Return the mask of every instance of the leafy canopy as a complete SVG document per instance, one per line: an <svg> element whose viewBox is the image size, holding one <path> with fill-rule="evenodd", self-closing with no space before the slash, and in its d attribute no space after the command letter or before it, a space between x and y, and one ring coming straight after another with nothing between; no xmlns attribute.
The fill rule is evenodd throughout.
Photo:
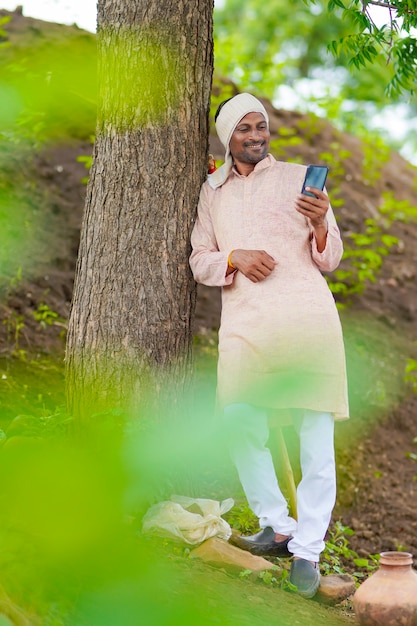
<svg viewBox="0 0 417 626"><path fill-rule="evenodd" d="M315 68L334 64L331 56L327 51L328 42L335 38L341 39L350 32L349 24L341 19L337 14L328 15L322 2L310 7L295 0L248 0L242 4L241 0L225 0L223 7L214 9L215 58L215 70L217 74L228 77L243 88L262 93L271 98L280 83L292 84L301 77L309 76Z"/></svg>
<svg viewBox="0 0 417 626"><path fill-rule="evenodd" d="M223 4L215 9L215 70L220 75L229 77L243 89L248 89L273 98L278 84L295 85L302 78L320 78L339 85L340 93L344 98L359 101L371 101L383 105L390 99L399 99L404 95L415 94L417 43L414 30L417 24L417 0L305 0L301 3L296 0L248 0L242 5L241 0L224 0Z"/></svg>
<svg viewBox="0 0 417 626"><path fill-rule="evenodd" d="M329 48L338 57L343 54L348 58L348 65L360 69L374 63L381 53L385 56L388 64L392 64L392 77L387 86L387 92L389 96L395 97L404 92L408 92L414 95L417 84L416 74L417 64L417 42L415 30L417 26L417 0L328 0L327 5L328 11L332 13L338 10L342 10L342 18L347 20L354 25L354 29L351 33L331 42ZM374 11L376 7L385 11L382 25L378 25L375 19Z"/></svg>

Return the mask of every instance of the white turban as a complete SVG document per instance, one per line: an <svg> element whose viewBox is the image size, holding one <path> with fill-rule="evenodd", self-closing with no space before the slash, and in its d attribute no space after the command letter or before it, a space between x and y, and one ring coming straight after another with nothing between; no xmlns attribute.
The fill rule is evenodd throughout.
<svg viewBox="0 0 417 626"><path fill-rule="evenodd" d="M226 180L232 168L233 160L229 150L229 144L234 131L239 122L248 114L253 112L262 113L269 127L269 119L265 108L261 102L255 97L248 93L240 93L224 104L220 111L216 121L216 130L219 138L226 150L224 164L217 170L208 176L208 181L211 187L215 189L223 184Z"/></svg>

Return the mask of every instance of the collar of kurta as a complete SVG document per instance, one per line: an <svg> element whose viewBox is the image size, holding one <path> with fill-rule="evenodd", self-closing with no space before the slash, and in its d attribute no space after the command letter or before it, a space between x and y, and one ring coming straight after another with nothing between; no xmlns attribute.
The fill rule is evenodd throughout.
<svg viewBox="0 0 417 626"><path fill-rule="evenodd" d="M267 156L255 165L253 172L256 172L267 168L271 166L275 160L272 154L268 154ZM247 176L240 174L232 162L232 166L227 176L228 179L231 173L240 178L247 178ZM207 176L207 180L210 186L215 189L221 185L214 186L211 181L212 174Z"/></svg>
<svg viewBox="0 0 417 626"><path fill-rule="evenodd" d="M273 156L269 153L266 157L257 163L256 163L253 171L255 172L260 170L265 169L271 166L275 160ZM247 178L247 176L239 173L237 169L235 164L233 162L232 172L236 175L241 178Z"/></svg>

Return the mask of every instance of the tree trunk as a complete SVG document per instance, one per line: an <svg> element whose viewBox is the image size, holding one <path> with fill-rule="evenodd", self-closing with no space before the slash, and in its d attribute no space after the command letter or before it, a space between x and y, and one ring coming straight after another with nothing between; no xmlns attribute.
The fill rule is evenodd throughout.
<svg viewBox="0 0 417 626"><path fill-rule="evenodd" d="M99 83L100 87L98 118L92 168L88 187L68 333L66 358L68 409L75 418L82 419L95 412L128 407L132 401L174 384L178 397L187 383L191 346L191 322L195 299L195 288L188 264L190 235L200 188L207 172L208 117L213 64L212 47L213 0L98 0Z"/></svg>

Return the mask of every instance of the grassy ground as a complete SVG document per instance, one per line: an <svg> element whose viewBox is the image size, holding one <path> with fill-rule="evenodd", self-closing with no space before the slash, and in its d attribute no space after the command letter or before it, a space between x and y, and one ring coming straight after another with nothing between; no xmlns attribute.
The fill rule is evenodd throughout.
<svg viewBox="0 0 417 626"><path fill-rule="evenodd" d="M351 604L330 608L300 598L280 588L279 584L253 576L239 577L189 558L189 550L183 545L145 539L139 535L141 515L154 502L169 498L171 493L221 500L232 496L237 504L227 516L230 524L242 532L255 530L256 521L245 506L238 480L225 451L221 430L212 417L215 385L216 335L195 338L196 388L193 421L184 431L173 424L148 434L127 420L122 435L105 425L97 431L95 439L76 443L65 434L68 424L65 408L63 355L43 356L19 352L0 360L0 428L7 432L8 440L0 449L0 473L5 478L0 487L0 495L3 506L0 518L0 584L7 590L8 600L0 603L0 609L15 619L16 624L40 624L44 626L93 626L136 625L139 620L147 626L210 624L254 626L272 622L279 626L302 626L340 625L352 620ZM383 351L378 332L363 331L351 324L346 333L348 356L352 364L363 349L370 364L381 362L379 353L368 348L378 344ZM322 561L322 572L329 573L352 563L353 556L346 537L340 536ZM367 389L362 372L366 364L363 359L354 372L356 382L353 397L361 398ZM389 369L379 368L383 389L389 394ZM379 398L375 397L364 417L384 404L387 398ZM348 489L342 462L340 498L345 498L344 489ZM22 621L16 618L16 607L23 607ZM346 441L351 425L340 437Z"/></svg>
<svg viewBox="0 0 417 626"><path fill-rule="evenodd" d="M209 426L192 433L189 442L177 439L172 431L145 439L143 433L130 429L127 443L120 448L120 440L100 436L100 447L85 441L81 447L66 437L62 359L32 359L26 354L24 359L10 356L0 361L1 428L7 432L8 440L0 449L1 492L2 510L0 517L0 583L5 588L6 600L0 598L0 610L20 624L40 624L44 626L110 626L142 623L150 626L199 624L250 625L272 623L281 625L346 624L349 608L330 609L297 597L255 577L240 578L191 559L185 546L140 538L140 513L153 501L166 496L171 491L216 499L242 495L235 475L218 446L216 457L208 440L216 435ZM209 365L215 356L214 342L200 342L196 362L207 413L213 393L213 372ZM244 507L235 507L229 519L233 525L245 531L254 521ZM166 491L158 494L157 481L168 478ZM187 461L186 450L191 445L193 452Z"/></svg>

